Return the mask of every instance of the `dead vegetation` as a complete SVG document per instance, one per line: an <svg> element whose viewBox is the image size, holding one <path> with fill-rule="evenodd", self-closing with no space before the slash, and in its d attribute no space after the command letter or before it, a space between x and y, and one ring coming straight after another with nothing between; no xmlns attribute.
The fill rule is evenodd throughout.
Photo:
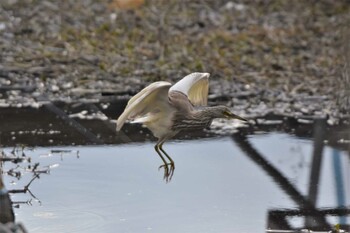
<svg viewBox="0 0 350 233"><path fill-rule="evenodd" d="M2 97L0 104L21 102L31 100L35 102L37 96L46 95L49 100L78 101L83 98L98 100L102 92L113 93L117 95L131 95L150 82L158 80L176 81L184 75L194 71L204 71L212 73L211 94L211 101L222 101L243 111L248 115L255 115L254 108L261 114L272 112L290 115L324 116L328 115L341 116L335 100L341 83L341 70L345 63L341 48L344 42L341 38L342 31L347 25L350 10L350 6L347 1L271 1L221 1L152 0L140 1L130 10L123 9L114 1L68 1L4 0L0 5L0 82Z"/></svg>

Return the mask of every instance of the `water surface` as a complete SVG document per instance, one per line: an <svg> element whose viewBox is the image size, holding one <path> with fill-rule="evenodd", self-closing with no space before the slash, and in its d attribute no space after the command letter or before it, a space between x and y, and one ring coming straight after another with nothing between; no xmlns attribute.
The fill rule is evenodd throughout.
<svg viewBox="0 0 350 233"><path fill-rule="evenodd" d="M25 152L32 157L32 163L39 162L41 167L53 165L49 174L43 174L31 184L30 190L40 200L41 204L27 194L17 194L12 196L13 201L33 200L31 205L21 205L15 211L17 220L24 223L29 232L263 232L267 229L285 229L284 219L288 224L290 229L308 228L325 229L327 223L331 228L336 224L348 225L350 220L349 216L332 216L324 213L324 218L319 216L304 217L302 213L295 215L286 214L289 210L298 211L308 208L320 212L350 205L350 159L347 153L325 146L322 151L316 188L310 188L310 179L314 185L315 177L311 177L315 143L310 140L297 138L284 133L270 133L250 136L244 140L239 136L183 141L170 141L163 146L176 162L175 173L171 181L167 183L163 180L163 171L157 169L161 162L153 148L155 143L151 142L118 145L46 148L39 148ZM26 174L19 180L5 176L8 189L22 187L32 178L31 174ZM52 149L74 150L71 153L49 154ZM16 165L5 164L5 170ZM260 157L252 156L254 150ZM79 157L75 154L78 149Z"/></svg>

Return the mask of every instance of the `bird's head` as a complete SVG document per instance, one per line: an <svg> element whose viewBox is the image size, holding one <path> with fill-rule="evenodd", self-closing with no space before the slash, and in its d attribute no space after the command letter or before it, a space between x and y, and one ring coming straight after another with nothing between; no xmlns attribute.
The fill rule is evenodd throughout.
<svg viewBox="0 0 350 233"><path fill-rule="evenodd" d="M242 121L246 121L248 120L235 114L227 107L225 106L215 106L217 107L212 107L213 111L214 113L215 111L215 118L222 118L233 119L237 119Z"/></svg>

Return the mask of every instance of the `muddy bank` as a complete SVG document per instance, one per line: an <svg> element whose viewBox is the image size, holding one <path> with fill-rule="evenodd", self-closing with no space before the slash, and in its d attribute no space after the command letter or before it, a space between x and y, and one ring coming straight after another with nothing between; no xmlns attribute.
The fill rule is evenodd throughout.
<svg viewBox="0 0 350 233"><path fill-rule="evenodd" d="M156 141L151 132L147 129L138 124L126 124L124 130L117 133L115 129L116 127L114 119L122 112L126 104L126 101L118 101L102 103L95 104L91 103L69 104L62 103L48 104L38 108L25 107L19 108L2 108L0 112L0 138L1 146L6 147L70 146L79 145L111 145L150 141ZM281 115L269 115L257 118L249 121L249 124L243 124L237 121L219 120L215 120L210 128L196 131L185 131L176 136L173 140L189 140L203 138L222 137L226 137L230 135L251 135L274 132L286 133L302 139L309 139L315 137L318 127L322 125L324 139L323 141L324 145L328 145L341 150L348 150L350 141L348 131L350 123L346 120L342 120L336 125L329 125L329 120L323 119L312 120L305 118L286 117Z"/></svg>
<svg viewBox="0 0 350 233"><path fill-rule="evenodd" d="M337 124L339 118L347 117L349 81L348 68L346 61L347 52L346 27L349 21L350 4L346 1L237 1L165 1L151 0L133 10L118 10L112 1L63 1L5 0L0 2L0 106L39 106L48 101L79 102L100 102L103 97L112 95L122 99L127 99L149 83L158 80L175 82L188 73L195 71L203 71L212 73L209 99L211 104L220 102L234 108L237 113L247 117L255 117L273 114L295 117L328 118L331 124Z"/></svg>

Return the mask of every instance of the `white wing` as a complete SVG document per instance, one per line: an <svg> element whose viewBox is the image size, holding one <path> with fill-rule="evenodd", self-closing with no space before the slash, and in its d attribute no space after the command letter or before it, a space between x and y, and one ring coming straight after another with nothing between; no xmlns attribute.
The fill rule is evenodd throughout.
<svg viewBox="0 0 350 233"><path fill-rule="evenodd" d="M119 131L127 120L132 120L143 119L143 122L147 120L147 115L154 113L154 114L166 112L172 109L168 101L168 91L172 83L161 81L150 84L129 100L129 101L123 113L119 117L117 121L117 131Z"/></svg>
<svg viewBox="0 0 350 233"><path fill-rule="evenodd" d="M208 73L201 73L195 72L197 73L192 73L186 76L170 88L169 91L179 91L185 94L193 105L198 106L203 106L207 105L207 101L209 88L209 78L210 74Z"/></svg>

